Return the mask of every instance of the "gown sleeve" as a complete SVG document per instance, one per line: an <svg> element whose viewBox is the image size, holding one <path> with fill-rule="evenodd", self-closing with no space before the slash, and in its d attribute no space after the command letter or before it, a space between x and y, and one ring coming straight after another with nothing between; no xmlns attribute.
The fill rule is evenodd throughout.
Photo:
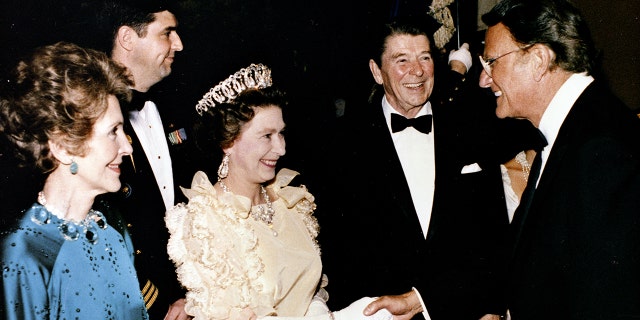
<svg viewBox="0 0 640 320"><path fill-rule="evenodd" d="M2 305L0 309L0 319L12 320L17 319L39 319L48 318L50 305L47 283L51 277L51 270L62 243L59 238L48 236L47 230L38 230L38 226L24 219L22 224L18 227L6 232L7 236L2 239L1 283L2 287Z"/></svg>

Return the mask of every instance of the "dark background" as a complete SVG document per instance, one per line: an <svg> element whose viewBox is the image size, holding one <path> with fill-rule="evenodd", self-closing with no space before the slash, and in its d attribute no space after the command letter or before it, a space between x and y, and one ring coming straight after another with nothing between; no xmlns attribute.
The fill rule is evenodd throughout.
<svg viewBox="0 0 640 320"><path fill-rule="evenodd" d="M371 25L377 25L394 15L427 11L431 0L327 0L323 1L285 0L176 0L179 31L185 49L177 54L171 75L151 89L160 97L156 100L186 114L193 114L195 104L208 89L239 69L253 63L263 63L272 68L275 84L289 93L292 107L288 111L288 153L306 153L313 149L316 142L331 129L333 121L333 102L337 97L347 100L347 113L365 100L373 83L368 67L368 57L364 48L368 40ZM87 12L92 0L2 0L0 7L0 37L2 45L0 52L0 69L2 77L15 63L17 59L35 47L63 40L81 43L90 43L98 36L93 30L91 18ZM603 53L604 78L611 84L612 88L632 109L640 111L640 62L637 57L640 50L640 1L625 1L575 0L576 5L582 10L590 24L597 44ZM450 6L455 20L460 16L462 42L471 42L473 54L482 51L482 31L477 31L478 2L491 0L458 0ZM455 35L448 47L457 45Z"/></svg>
<svg viewBox="0 0 640 320"><path fill-rule="evenodd" d="M239 69L253 63L263 63L271 68L275 84L288 93L292 105L287 111L287 159L301 161L307 159L323 136L327 136L334 120L334 100L341 97L347 101L347 109L366 100L373 83L368 66L368 56L365 51L371 25L380 25L391 16L410 13L427 12L430 1L386 0L381 1L347 0L305 1L301 0L176 0L176 13L179 23L178 31L185 49L177 53L172 74L150 90L159 97L155 100L164 106L168 105L184 114L195 114L194 105L208 89ZM95 44L97 35L91 16L91 0L2 0L0 27L3 49L0 53L0 69L4 74L14 66L16 61L35 47L63 40L82 44ZM471 37L475 31L476 6L474 1L468 1L469 5L460 11L467 15L464 34ZM293 167L301 170L306 164L297 162Z"/></svg>
<svg viewBox="0 0 640 320"><path fill-rule="evenodd" d="M177 0L179 27L178 31L183 41L184 50L177 54L172 75L157 85L156 91L170 91L183 103L191 105L209 88L240 68L252 63L264 63L271 67L276 84L297 96L312 96L318 99L327 99L330 108L334 97L343 96L364 85L362 80L369 81L367 58L359 47L366 41L368 25L386 20L392 14L400 10L427 11L427 1L414 1L411 5L393 0L375 1L328 1L256 0L247 1L229 0ZM87 9L91 0L2 0L1 15L3 48L0 63L3 72L14 65L15 60L34 47L63 40L84 44L92 42L92 37L96 37Z"/></svg>

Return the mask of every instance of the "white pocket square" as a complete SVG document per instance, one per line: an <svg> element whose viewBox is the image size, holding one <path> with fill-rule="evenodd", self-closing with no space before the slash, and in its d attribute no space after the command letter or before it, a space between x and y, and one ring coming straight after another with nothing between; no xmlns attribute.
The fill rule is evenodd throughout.
<svg viewBox="0 0 640 320"><path fill-rule="evenodd" d="M473 164L467 165L462 168L461 173L462 174L474 173L477 172L482 171L482 168L477 164L479 163L475 163Z"/></svg>

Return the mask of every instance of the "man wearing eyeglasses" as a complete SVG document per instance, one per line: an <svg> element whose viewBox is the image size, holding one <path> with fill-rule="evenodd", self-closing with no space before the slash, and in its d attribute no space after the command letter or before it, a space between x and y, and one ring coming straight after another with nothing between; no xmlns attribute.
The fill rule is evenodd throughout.
<svg viewBox="0 0 640 320"><path fill-rule="evenodd" d="M482 18L489 27L486 34L484 56L480 58L484 70L481 75L480 86L491 89L497 101L497 116L527 119L543 133L548 144L535 159L528 184L511 226L512 248L507 296L510 314L514 320L547 318L564 319L639 319L640 313L640 121L623 103L606 90L600 80L594 78L595 52L585 21L576 8L564 0L503 0ZM539 178L534 173L536 166L540 173Z"/></svg>

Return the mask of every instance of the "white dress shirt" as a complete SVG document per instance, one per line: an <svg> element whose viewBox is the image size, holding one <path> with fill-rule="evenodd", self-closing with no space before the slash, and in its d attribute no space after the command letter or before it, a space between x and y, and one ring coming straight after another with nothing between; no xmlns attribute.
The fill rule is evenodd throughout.
<svg viewBox="0 0 640 320"><path fill-rule="evenodd" d="M429 226L432 209L435 186L435 162L433 124L431 133L427 134L422 133L411 127L395 133L391 133L391 113L399 114L388 102L383 96L382 106L385 118L393 140L395 148L400 160L404 174L410 190L412 200L419 219L423 234L426 238ZM419 111L416 117L432 113L430 102L427 102Z"/></svg>
<svg viewBox="0 0 640 320"><path fill-rule="evenodd" d="M428 233L435 189L435 161L434 138L433 130L435 129L432 122L432 131L428 134L421 133L411 126L401 131L393 133L391 129L391 113L399 114L388 102L385 95L382 101L382 106L387 125L392 137L395 148L401 163L404 174L410 190L411 196L420 224L425 240ZM416 294L423 308L422 313L426 320L431 320L430 316L418 290L414 288L411 288ZM432 114L431 104L428 100L415 117Z"/></svg>
<svg viewBox="0 0 640 320"><path fill-rule="evenodd" d="M175 198L172 165L167 142L159 113L155 104L151 101L146 101L144 107L139 111L130 111L129 116L132 126L141 144L153 171L156 181L161 192L165 206L167 210L173 207Z"/></svg>

